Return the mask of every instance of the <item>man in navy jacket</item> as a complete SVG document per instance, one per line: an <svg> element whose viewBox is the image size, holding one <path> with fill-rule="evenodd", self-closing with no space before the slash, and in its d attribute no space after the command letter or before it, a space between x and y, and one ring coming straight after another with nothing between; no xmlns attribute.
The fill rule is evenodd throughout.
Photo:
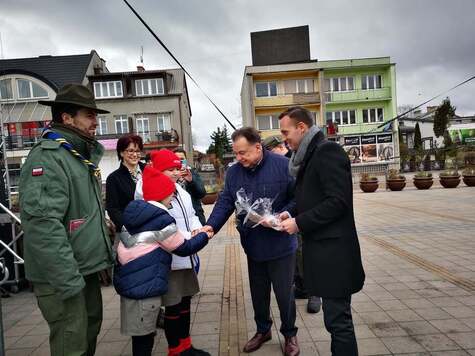
<svg viewBox="0 0 475 356"><path fill-rule="evenodd" d="M292 289L295 264L295 253L297 246L296 236L272 229L267 221L256 227L243 225L244 216L240 214L237 218L237 226L240 236L242 245L247 256L250 286L257 332L246 344L243 351L250 352L257 350L263 343L271 339L270 294L272 284L279 308L282 324L280 330L285 338L285 355L293 356L298 355L299 349L296 335L298 330L295 325L296 311L294 296ZM293 197L294 179L289 175L287 158L264 150L261 141L260 135L254 128L244 127L232 133L233 149L238 163L230 167L227 172L224 190L220 195L204 229L210 232L218 232L235 210L236 192L243 188L248 195L252 194L252 201L259 198L267 198L274 199L272 208L276 213L293 210L294 206Z"/></svg>

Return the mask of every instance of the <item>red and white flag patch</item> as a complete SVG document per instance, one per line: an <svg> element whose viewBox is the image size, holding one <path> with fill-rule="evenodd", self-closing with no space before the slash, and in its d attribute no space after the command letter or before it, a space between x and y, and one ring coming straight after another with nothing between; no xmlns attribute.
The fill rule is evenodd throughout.
<svg viewBox="0 0 475 356"><path fill-rule="evenodd" d="M43 171L44 172L42 167L34 167L32 170L32 176L39 176L43 175Z"/></svg>

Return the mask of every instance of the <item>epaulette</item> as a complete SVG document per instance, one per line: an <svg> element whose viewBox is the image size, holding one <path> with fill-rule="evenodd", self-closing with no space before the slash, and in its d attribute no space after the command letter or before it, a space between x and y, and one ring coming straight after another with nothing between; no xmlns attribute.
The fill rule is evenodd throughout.
<svg viewBox="0 0 475 356"><path fill-rule="evenodd" d="M44 149L51 149L49 150L57 149L59 148L61 144L59 142L52 140L46 139L44 139L40 141L40 146Z"/></svg>

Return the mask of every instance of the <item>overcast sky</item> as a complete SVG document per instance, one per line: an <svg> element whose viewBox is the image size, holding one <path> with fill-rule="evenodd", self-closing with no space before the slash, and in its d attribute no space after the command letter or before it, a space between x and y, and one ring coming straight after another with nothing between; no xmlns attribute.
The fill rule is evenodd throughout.
<svg viewBox="0 0 475 356"><path fill-rule="evenodd" d="M251 64L250 32L304 25L310 25L311 58L322 60L367 57L390 56L396 67L398 105L417 104L475 75L474 0L402 0L396 1L374 0L296 0L292 1L242 0L129 0L132 4L237 127L241 124L240 91L244 67ZM160 69L176 67L174 63L121 0L87 0L75 1L53 0L0 0L0 30L2 37L4 58L34 57L40 55L64 55L89 53L93 48L106 60L109 71L133 71L139 61L140 45L144 45L144 63L146 69ZM219 125L223 125L223 119L188 79L192 114L192 123L196 146L202 150L208 146L210 133ZM475 80L448 94L460 114L475 115ZM429 104L437 105L441 99Z"/></svg>

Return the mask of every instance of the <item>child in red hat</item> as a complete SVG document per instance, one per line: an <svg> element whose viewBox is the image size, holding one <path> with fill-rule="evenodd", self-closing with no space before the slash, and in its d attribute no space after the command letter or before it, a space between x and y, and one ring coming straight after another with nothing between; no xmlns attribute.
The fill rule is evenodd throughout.
<svg viewBox="0 0 475 356"><path fill-rule="evenodd" d="M208 352L194 348L190 335L190 314L191 298L200 291L197 275L200 260L196 254L190 257L183 257L173 254L172 265L169 281L169 290L162 298L162 303L165 307L164 328L169 348L169 355L177 355L177 352L182 355L209 356ZM176 183L181 176L181 160L175 153L169 150L163 149L159 151L151 151L151 160L152 166L167 176L175 183L176 191L171 202L170 214L175 220L180 231L187 231L187 237L191 237L192 232L201 229L202 226L194 210L191 197L181 185ZM141 181L137 181L135 199L141 199L143 195Z"/></svg>
<svg viewBox="0 0 475 356"><path fill-rule="evenodd" d="M123 333L132 336L132 347L134 356L150 356L153 348L155 332L155 327L162 298L168 291L172 257L171 253L184 257L192 255L208 244L209 235L205 233L198 233L190 239L185 239L186 232L181 232L178 228L175 220L169 213L169 209L176 190L175 184L170 178L154 168L147 166L143 173L143 200L133 200L125 209L123 215L124 226L127 230L127 234L122 233L119 245L117 250L119 263L115 266L114 275L114 286L121 297L121 328ZM180 344L169 351L169 355L194 355L194 349L185 345ZM187 334L187 327L180 324L172 331L178 335ZM148 307L144 314L145 303Z"/></svg>

